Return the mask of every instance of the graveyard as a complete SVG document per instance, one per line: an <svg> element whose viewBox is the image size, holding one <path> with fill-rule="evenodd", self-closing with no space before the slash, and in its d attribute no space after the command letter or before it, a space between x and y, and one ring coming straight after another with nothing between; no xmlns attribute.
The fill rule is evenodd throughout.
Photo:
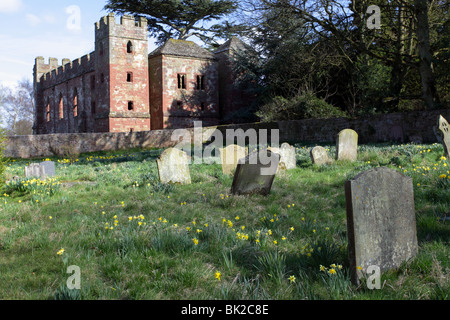
<svg viewBox="0 0 450 320"><path fill-rule="evenodd" d="M216 163L189 163L189 158L167 149L153 149L77 154L62 158L16 159L8 161L6 173L7 185L0 199L0 251L2 259L0 273L0 299L70 299L97 300L101 299L202 300L428 300L449 299L450 164L442 144L358 144L356 152L345 152L345 144L310 144L293 142L267 153L279 154L269 176L244 184L238 178L242 175L256 177L255 170L240 162L226 168ZM81 289L67 288L67 267L76 265L81 269ZM371 286L368 267L371 263L382 266L378 289ZM34 164L45 163L51 173L41 178L25 175ZM237 158L253 158L259 146L248 146ZM164 159L174 161L177 174L162 173L167 164ZM286 160L289 149L294 155L295 162ZM342 153L349 157L336 160L334 155ZM260 186L251 192L246 192L253 185ZM221 150L217 157L229 156ZM34 168L36 176L44 169Z"/></svg>

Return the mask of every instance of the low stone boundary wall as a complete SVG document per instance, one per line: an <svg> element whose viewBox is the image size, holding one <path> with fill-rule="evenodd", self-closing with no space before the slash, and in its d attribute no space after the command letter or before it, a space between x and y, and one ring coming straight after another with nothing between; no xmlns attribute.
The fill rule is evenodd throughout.
<svg viewBox="0 0 450 320"><path fill-rule="evenodd" d="M220 130L225 140L228 129L234 130L241 129L245 132L250 129L267 129L270 138L270 129L279 129L280 142L334 142L339 131L348 128L355 130L359 136L359 143L382 142L395 141L400 142L433 143L438 141L437 128L439 114L450 121L450 109L443 110L419 111L378 115L353 119L345 118L319 119L311 119L262 123L238 124L203 128L204 135L203 142L205 142L214 130ZM172 135L175 129L168 129L142 132L122 133L91 133L14 136L8 137L4 156L12 158L31 158L48 157L57 155L62 156L71 153L85 153L99 151L108 151L125 150L135 148L166 148L176 145L179 141L172 141ZM188 132L194 138L194 128L189 128Z"/></svg>

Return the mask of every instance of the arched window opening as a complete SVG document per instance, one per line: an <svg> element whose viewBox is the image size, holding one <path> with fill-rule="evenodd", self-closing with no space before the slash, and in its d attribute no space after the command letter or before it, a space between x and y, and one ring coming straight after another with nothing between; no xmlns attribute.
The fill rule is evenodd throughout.
<svg viewBox="0 0 450 320"><path fill-rule="evenodd" d="M76 117L78 116L78 94L76 89L75 89L73 101L73 116Z"/></svg>
<svg viewBox="0 0 450 320"><path fill-rule="evenodd" d="M62 94L60 95L59 104L58 112L59 120L65 119L64 118L64 105L63 98Z"/></svg>
<svg viewBox="0 0 450 320"><path fill-rule="evenodd" d="M131 41L128 41L127 46L127 53L133 53L133 45Z"/></svg>
<svg viewBox="0 0 450 320"><path fill-rule="evenodd" d="M47 102L46 111L46 121L49 122L50 122L51 118L50 120L50 104L51 103Z"/></svg>
<svg viewBox="0 0 450 320"><path fill-rule="evenodd" d="M127 82L133 82L133 73L132 72L128 72L127 75Z"/></svg>

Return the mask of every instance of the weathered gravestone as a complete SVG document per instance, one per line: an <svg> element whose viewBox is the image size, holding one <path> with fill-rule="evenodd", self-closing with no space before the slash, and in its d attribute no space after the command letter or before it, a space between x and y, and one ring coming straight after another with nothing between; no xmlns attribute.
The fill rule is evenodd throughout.
<svg viewBox="0 0 450 320"><path fill-rule="evenodd" d="M356 161L357 159L358 134L354 130L350 129L345 129L340 131L337 137L336 150L336 160L345 160Z"/></svg>
<svg viewBox="0 0 450 320"><path fill-rule="evenodd" d="M191 184L191 178L189 168L189 159L188 155L184 152L178 149L174 148L168 148L161 154L159 159L157 159L157 164L160 182L166 184L170 183L177 184Z"/></svg>
<svg viewBox="0 0 450 320"><path fill-rule="evenodd" d="M55 162L51 161L45 161L40 163L40 166L44 167L45 177L54 177L55 175Z"/></svg>
<svg viewBox="0 0 450 320"><path fill-rule="evenodd" d="M55 163L52 161L43 161L45 162L37 163L33 163L28 166L25 167L25 176L28 177L37 177L41 179L45 179L47 177L51 177L55 176Z"/></svg>
<svg viewBox="0 0 450 320"><path fill-rule="evenodd" d="M322 165L327 164L332 162L332 160L333 159L329 158L327 150L323 147L319 146L315 146L317 147L312 148L310 154L311 159L313 164L320 165Z"/></svg>
<svg viewBox="0 0 450 320"><path fill-rule="evenodd" d="M39 164L37 163L33 163L28 166L25 166L25 176L27 177L31 177L44 178L45 176L45 168Z"/></svg>
<svg viewBox="0 0 450 320"><path fill-rule="evenodd" d="M440 115L439 120L439 129L441 132L441 139L443 147L444 147L445 155L449 160L450 158L450 126L446 119L441 116L443 115Z"/></svg>
<svg viewBox="0 0 450 320"><path fill-rule="evenodd" d="M239 160L234 177L231 190L231 193L239 195L254 194L269 195L271 188L278 166L280 158L280 155L267 149L263 149L249 154L248 156Z"/></svg>
<svg viewBox="0 0 450 320"><path fill-rule="evenodd" d="M295 169L296 167L296 160L295 147L290 145L287 143L283 143L280 148L273 148L269 147L268 150L269 150L280 155L280 159L277 172L281 170L286 170Z"/></svg>
<svg viewBox="0 0 450 320"><path fill-rule="evenodd" d="M220 158L222 166L222 171L224 175L229 175L233 173L237 166L239 160L246 157L248 153L247 148L238 145L232 144L234 145L228 145L227 147L219 149L220 153Z"/></svg>
<svg viewBox="0 0 450 320"><path fill-rule="evenodd" d="M368 170L359 174L345 184L345 188L347 215L348 247L352 276L352 281L357 284L365 271L370 266L378 266L381 271L397 268L403 262L415 256L418 249L413 188L412 179L392 169L383 167Z"/></svg>

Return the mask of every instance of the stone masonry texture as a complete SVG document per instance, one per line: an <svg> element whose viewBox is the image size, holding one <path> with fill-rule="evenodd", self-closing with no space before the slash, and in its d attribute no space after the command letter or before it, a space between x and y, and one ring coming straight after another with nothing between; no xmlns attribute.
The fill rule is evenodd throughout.
<svg viewBox="0 0 450 320"><path fill-rule="evenodd" d="M203 127L203 132L209 132L210 137L216 129L225 137L228 129L234 131L241 129L245 132L250 129L255 129L257 133L261 130L267 130L269 142L271 130L279 130L280 143L285 142L293 142L330 143L334 144L337 133L346 128L351 128L358 133L360 144L382 142L402 142L407 143L419 136L423 143L430 143L439 142L436 133L437 121L440 115L446 118L450 118L450 109L389 114L353 119L342 118L322 119L312 119L266 123L252 123ZM140 132L119 132L57 134L14 136L8 137L4 153L5 157L16 158L34 158L63 155L68 145L76 153L84 153L100 151L109 151L124 150L136 148L165 148L175 146L179 141L172 141L172 135L175 129L166 129ZM398 136L397 131L392 132L393 125L401 128L402 136ZM186 129L194 139L194 128ZM207 136L202 138L204 143L209 143Z"/></svg>
<svg viewBox="0 0 450 320"><path fill-rule="evenodd" d="M129 132L138 132L171 128L183 128L192 127L194 121L202 121L205 125L218 125L221 118L220 99L226 100L229 94L227 86L219 85L219 70L223 70L222 66L230 64L231 46L227 45L221 47L220 54L213 54L190 41L175 40L171 39L148 55L148 35L146 19L124 15L119 20L112 13L95 23L95 51L75 60L63 59L61 66L56 58L49 58L47 64L43 57L36 57L34 69L34 86L36 110L33 130L33 134ZM179 76L183 76L183 86L180 87ZM226 110L222 110L222 115L227 115Z"/></svg>

